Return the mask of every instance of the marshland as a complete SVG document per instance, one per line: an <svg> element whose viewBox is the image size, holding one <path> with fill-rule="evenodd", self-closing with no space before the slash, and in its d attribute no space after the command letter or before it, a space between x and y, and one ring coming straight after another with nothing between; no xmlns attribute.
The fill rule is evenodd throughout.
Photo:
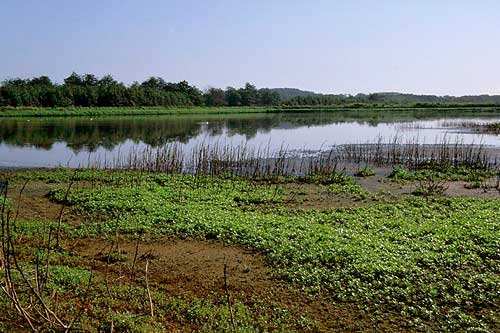
<svg viewBox="0 0 500 333"><path fill-rule="evenodd" d="M463 132L464 124L494 123L499 116L491 110L440 112L433 110L404 111L350 110L322 113L214 115L71 118L7 118L0 120L2 171L2 325L3 330L53 330L249 332L272 331L322 332L372 330L379 331L496 331L499 327L500 255L498 213L500 207L499 138L493 133Z"/></svg>
<svg viewBox="0 0 500 333"><path fill-rule="evenodd" d="M223 1L219 0L79 1L26 1L0 0L0 313L0 332L129 332L218 333L443 332L500 333L500 39L500 1Z"/></svg>

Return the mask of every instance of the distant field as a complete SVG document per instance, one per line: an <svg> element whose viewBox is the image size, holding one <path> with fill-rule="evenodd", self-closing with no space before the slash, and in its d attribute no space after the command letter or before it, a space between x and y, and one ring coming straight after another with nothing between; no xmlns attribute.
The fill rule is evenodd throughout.
<svg viewBox="0 0 500 333"><path fill-rule="evenodd" d="M384 106L377 107L369 106L305 106L259 107L206 107L174 108L140 107L136 108L126 107L67 108L0 108L0 117L30 117L63 116L108 116L115 115L119 116L130 115L167 115L190 114L225 114L252 113L311 112L329 112L347 110L355 110L400 111L408 110L439 111L500 111L500 107L492 106L481 107L480 106L458 106L427 107L421 108L396 106L398 107Z"/></svg>

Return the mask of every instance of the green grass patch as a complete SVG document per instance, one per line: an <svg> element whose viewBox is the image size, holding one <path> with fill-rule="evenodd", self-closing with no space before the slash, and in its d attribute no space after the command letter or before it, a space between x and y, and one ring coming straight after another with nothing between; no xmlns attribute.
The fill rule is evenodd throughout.
<svg viewBox="0 0 500 333"><path fill-rule="evenodd" d="M55 290L59 292L66 291L73 291L79 288L84 289L88 286L89 279L91 274L89 270L80 268L70 267L65 266L49 265L49 274L48 279L49 283L48 287Z"/></svg>
<svg viewBox="0 0 500 333"><path fill-rule="evenodd" d="M178 108L152 107L140 107L136 108L128 107L98 107L92 108L74 107L68 108L6 108L0 109L0 117L35 117L88 116L98 117L99 116L117 116L140 115L172 115L195 114L213 114L246 113L261 113L276 112L277 108L271 107L200 107Z"/></svg>
<svg viewBox="0 0 500 333"><path fill-rule="evenodd" d="M83 213L96 217L96 222L83 225L73 231L81 235L113 235L117 227L121 233L134 234L146 230L152 233L221 240L225 242L250 246L264 254L271 265L291 281L312 292L323 290L331 294L339 301L354 302L360 306L379 311L396 311L405 317L413 328L447 331L466 330L487 330L500 325L498 316L494 315L500 301L498 291L500 287L500 227L498 220L500 201L491 199L467 198L411 198L395 204L375 204L367 206L319 211L302 211L277 207L272 210L247 209L256 202L279 202L281 196L272 185L257 185L241 179L158 175L133 186L117 184L96 189L74 189L68 202ZM348 178L329 184L334 190L341 189L350 192L359 190ZM50 194L54 200L62 200L65 191L59 190ZM320 179L320 183L332 181Z"/></svg>
<svg viewBox="0 0 500 333"><path fill-rule="evenodd" d="M347 176L343 176L339 182L332 184L328 186L328 191L334 194L348 196L358 200L362 200L366 199L370 197L370 193L362 188L359 184L356 183L352 177Z"/></svg>
<svg viewBox="0 0 500 333"><path fill-rule="evenodd" d="M368 167L365 167L359 170L359 171L355 173L355 176L360 177L368 177L373 176L376 174L374 170L372 168Z"/></svg>
<svg viewBox="0 0 500 333"><path fill-rule="evenodd" d="M426 165L422 165L419 169L411 171L402 167L395 167L387 177L394 180L401 180L410 181L423 180L431 178L448 180L453 181L463 180L464 181L478 181L498 175L498 171L492 170L487 170L473 169L465 167L439 166Z"/></svg>
<svg viewBox="0 0 500 333"><path fill-rule="evenodd" d="M27 107L4 107L0 108L0 117L48 117L89 116L96 117L101 116L164 115L201 114L230 114L253 113L273 113L336 112L348 111L359 112L423 112L427 113L432 112L466 112L483 113L494 112L498 110L498 106L453 106L431 107L397 106L382 106L376 107L372 105L333 105L317 106L281 106L259 107L182 107L175 108L159 107L63 107L49 108Z"/></svg>

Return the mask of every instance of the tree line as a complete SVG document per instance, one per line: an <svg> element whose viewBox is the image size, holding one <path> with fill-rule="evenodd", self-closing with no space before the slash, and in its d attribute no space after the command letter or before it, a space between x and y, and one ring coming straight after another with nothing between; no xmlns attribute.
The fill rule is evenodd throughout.
<svg viewBox="0 0 500 333"><path fill-rule="evenodd" d="M455 96L445 96L425 95L407 94L390 92L388 93L356 94L358 95L311 94L295 96L283 101L283 104L289 106L350 106L354 107L359 106L372 106L376 107L389 106L420 107L461 106L485 106L500 105L500 95Z"/></svg>
<svg viewBox="0 0 500 333"><path fill-rule="evenodd" d="M472 105L481 106L500 105L500 95L463 96L459 97L394 93L380 93L349 95L321 94L290 88L258 89L248 82L242 88L227 87L226 89L210 88L203 92L195 86L183 81L177 83L165 81L162 77L151 77L141 83L135 82L129 85L116 81L110 74L99 78L92 74L80 75L72 72L61 84L53 82L47 75L28 79L9 79L0 83L0 107L10 106L15 107L175 107L205 106L209 107L234 106L282 106L287 107L308 106L312 107L329 106L362 107L402 106L417 107L430 107Z"/></svg>
<svg viewBox="0 0 500 333"><path fill-rule="evenodd" d="M2 82L0 86L0 106L30 107L142 107L163 106L167 107L182 106L265 106L276 105L280 103L280 98L279 94L268 89L258 89L250 83L241 88L228 87L227 89L210 88L203 92L186 81L175 83L166 81L159 77L152 77L141 83L135 82L128 86L121 82L116 81L110 74L99 78L92 74L81 75L73 73L60 84L54 83L48 76L42 76L29 79L10 79Z"/></svg>

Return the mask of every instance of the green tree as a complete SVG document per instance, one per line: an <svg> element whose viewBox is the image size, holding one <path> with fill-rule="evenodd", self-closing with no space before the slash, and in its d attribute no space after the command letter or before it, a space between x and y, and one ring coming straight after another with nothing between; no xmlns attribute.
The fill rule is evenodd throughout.
<svg viewBox="0 0 500 333"><path fill-rule="evenodd" d="M223 106L225 103L225 95L224 90L216 88L210 88L205 92L204 96L205 104L206 106L217 107Z"/></svg>
<svg viewBox="0 0 500 333"><path fill-rule="evenodd" d="M249 83L246 83L244 88L239 90L241 97L241 104L245 106L252 106L257 104L258 98L258 92L255 86Z"/></svg>
<svg viewBox="0 0 500 333"><path fill-rule="evenodd" d="M241 104L241 96L238 90L232 87L228 87L225 92L225 100L227 105L230 106L240 106Z"/></svg>

